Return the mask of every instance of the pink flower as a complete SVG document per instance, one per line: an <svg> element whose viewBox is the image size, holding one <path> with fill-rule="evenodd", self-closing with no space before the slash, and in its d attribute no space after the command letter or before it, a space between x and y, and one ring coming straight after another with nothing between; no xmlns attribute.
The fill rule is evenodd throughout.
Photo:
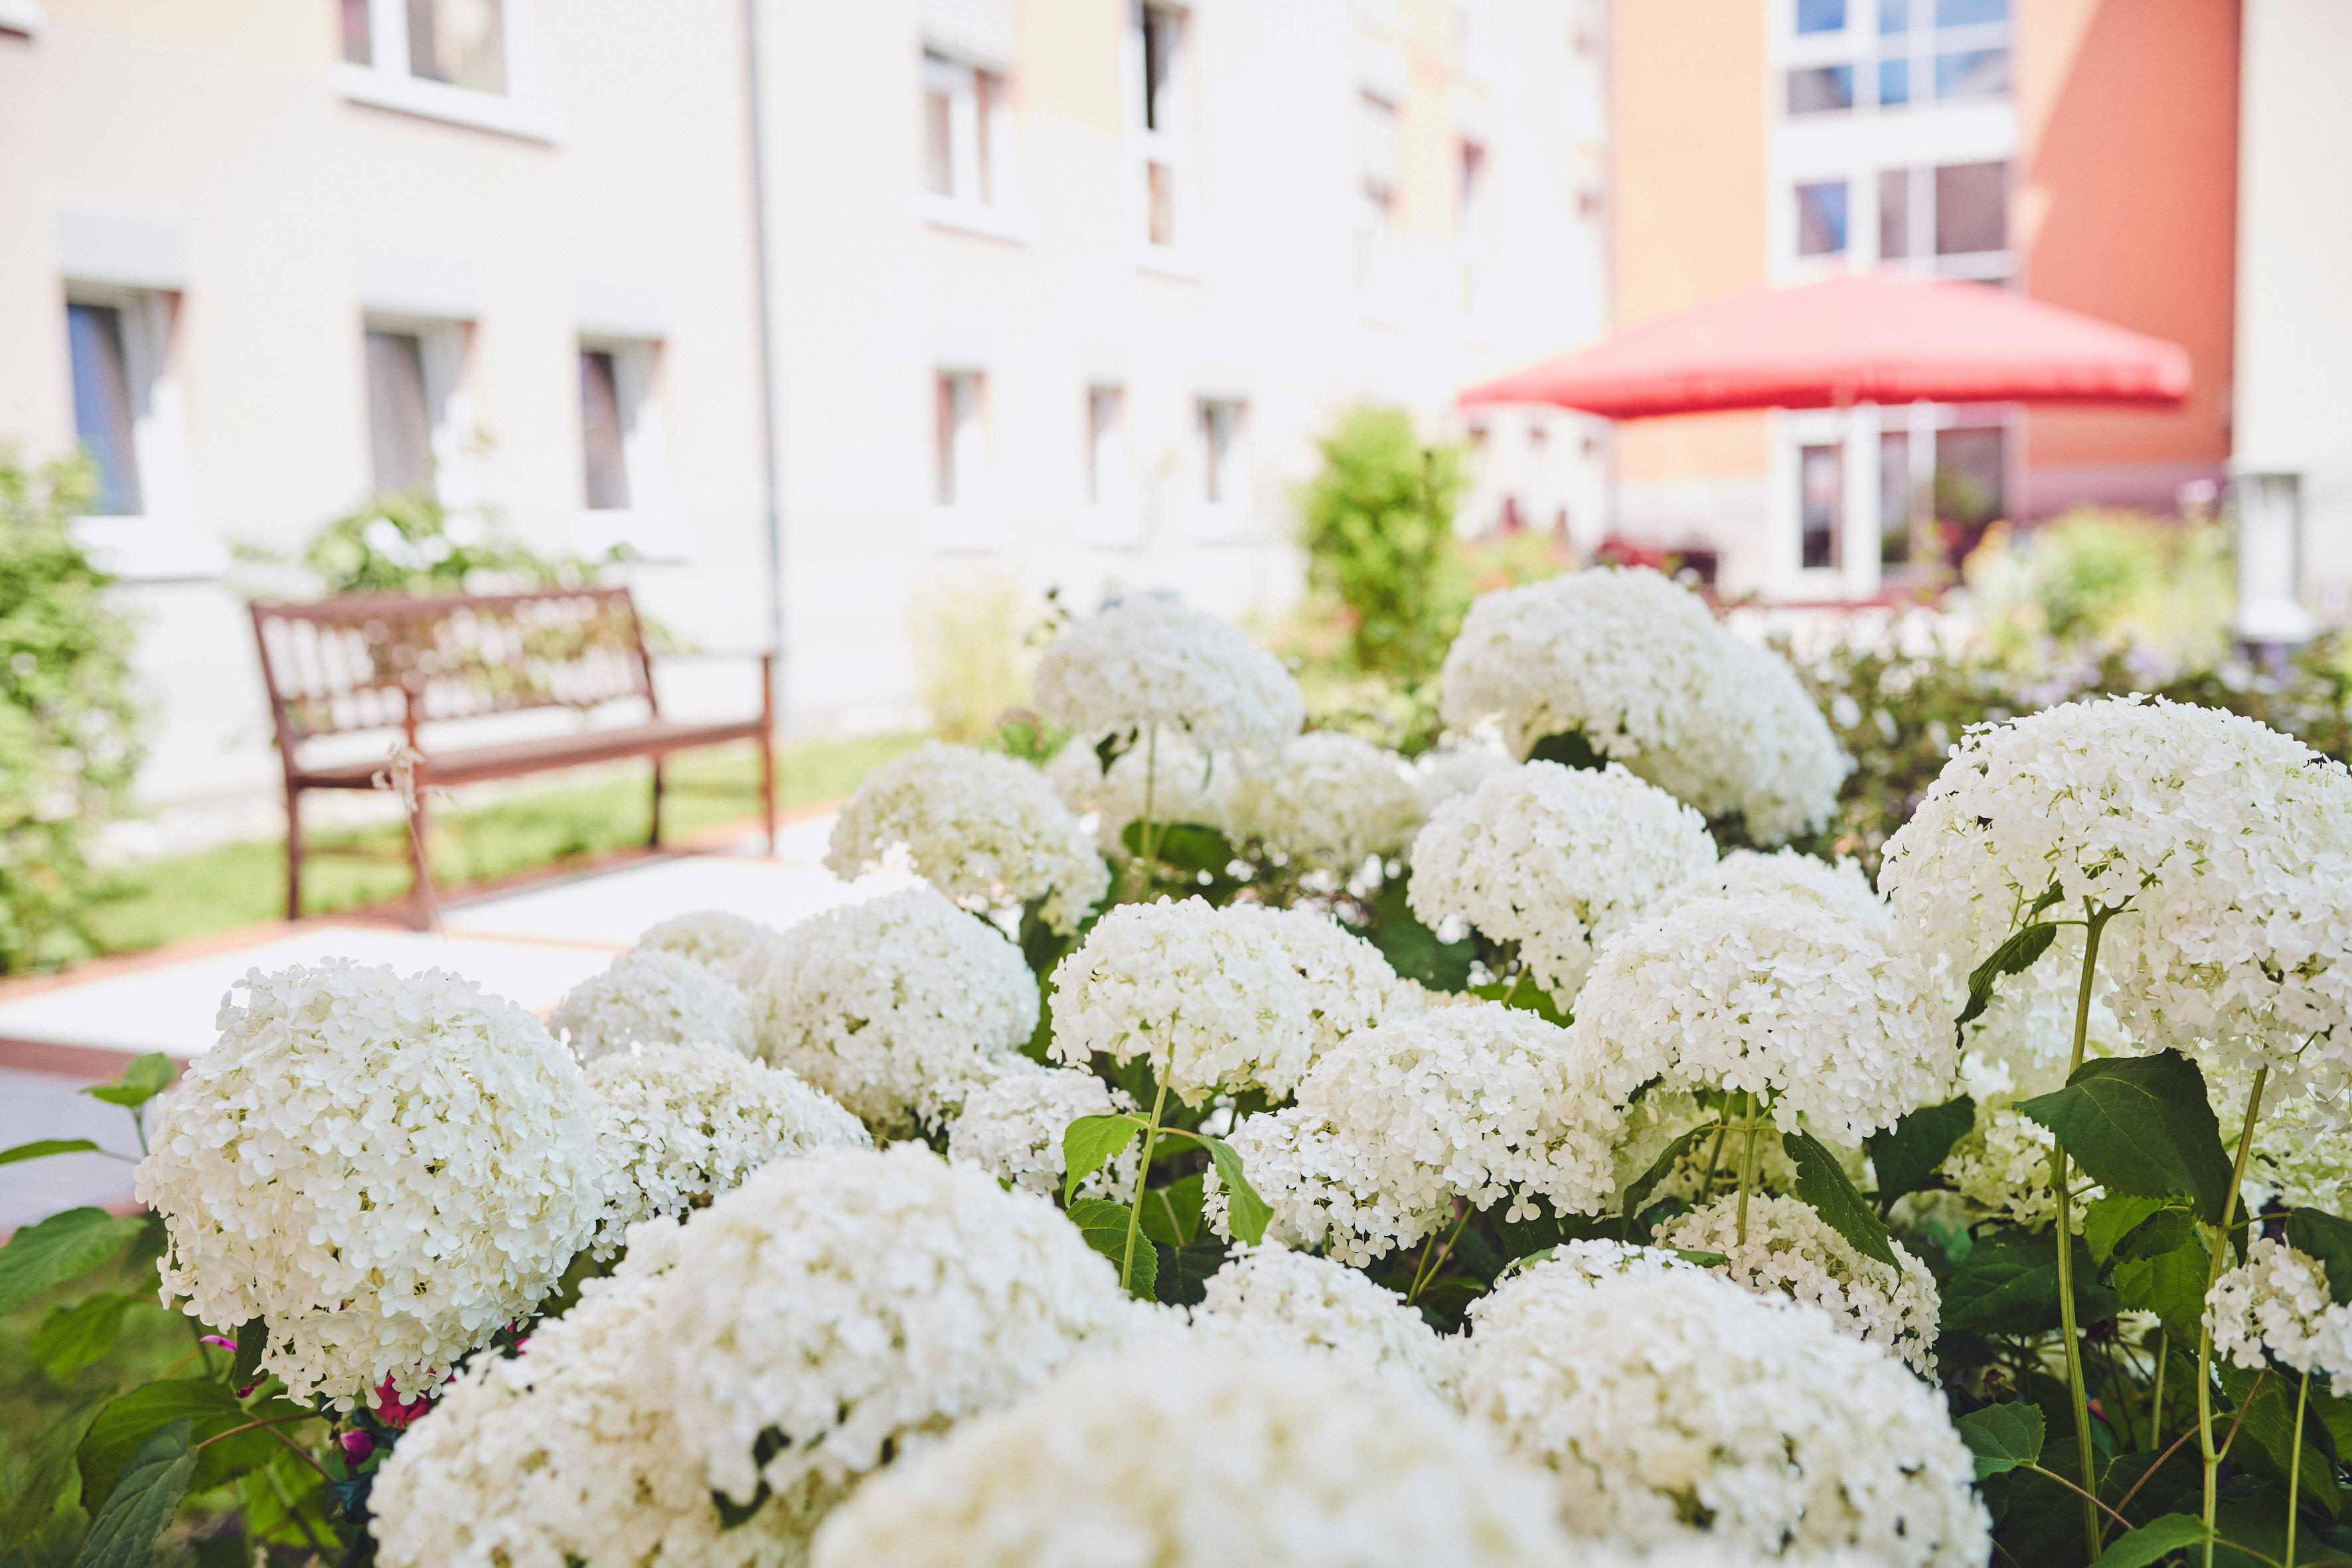
<svg viewBox="0 0 2352 1568"><path fill-rule="evenodd" d="M215 1334L200 1335L200 1343L220 1347L234 1352L237 1348L236 1340Z"/></svg>
<svg viewBox="0 0 2352 1568"><path fill-rule="evenodd" d="M374 1445L372 1436L364 1432L356 1430L342 1434L339 1439L347 1464L354 1467L365 1461L373 1451Z"/></svg>
<svg viewBox="0 0 2352 1568"><path fill-rule="evenodd" d="M401 1401L394 1389L391 1378L388 1374L377 1389L378 1399L374 1414L386 1426L396 1428L404 1428L430 1410L432 1401L429 1394L420 1394L410 1400Z"/></svg>

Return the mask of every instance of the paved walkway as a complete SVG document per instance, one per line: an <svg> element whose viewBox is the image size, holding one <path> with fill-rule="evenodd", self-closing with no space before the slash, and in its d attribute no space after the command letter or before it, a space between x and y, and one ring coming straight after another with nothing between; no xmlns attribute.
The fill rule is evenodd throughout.
<svg viewBox="0 0 2352 1568"><path fill-rule="evenodd" d="M137 1133L126 1112L77 1092L115 1075L130 1057L160 1049L184 1060L210 1047L228 989L250 972L341 956L408 973L442 966L541 1014L663 918L697 910L723 909L782 927L839 904L908 884L912 879L885 872L845 884L822 867L829 816L788 826L773 860L761 856L757 837L719 851L654 858L446 905L440 934L325 919L256 929L247 940L205 942L102 968L94 975L0 990L0 1148L43 1138L87 1136L121 1154L137 1155ZM0 1233L75 1204L125 1205L132 1202L131 1163L101 1154L79 1154L10 1165L0 1182Z"/></svg>

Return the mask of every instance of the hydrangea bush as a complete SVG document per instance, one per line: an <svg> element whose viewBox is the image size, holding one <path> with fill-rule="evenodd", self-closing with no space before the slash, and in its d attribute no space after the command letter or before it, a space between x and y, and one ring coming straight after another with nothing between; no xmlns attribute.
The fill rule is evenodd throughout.
<svg viewBox="0 0 2352 1568"><path fill-rule="evenodd" d="M47 1560L164 1528L265 1555L509 1568L1004 1563L1946 1565L2287 1562L2350 1553L2338 1376L2352 1376L2352 777L2253 721L2164 702L2096 700L1951 737L1952 755L1881 868L1756 847L1818 822L1843 763L1785 671L1654 574L1602 570L1481 599L1443 678L1454 734L1417 762L1300 725L1296 685L1232 626L1149 599L1073 626L1040 663L1042 721L1006 756L939 746L877 773L840 818L835 868L905 864L927 884L852 901L780 931L734 910L673 917L540 1023L450 977L329 965L254 976L184 1075L146 1058L99 1094L143 1116L142 1219L78 1209L23 1228L0 1251L0 1300L30 1315L31 1378L99 1384L176 1317L187 1353L142 1386L104 1385L0 1478L43 1495L0 1504ZM71 1282L126 1253L164 1305Z"/></svg>

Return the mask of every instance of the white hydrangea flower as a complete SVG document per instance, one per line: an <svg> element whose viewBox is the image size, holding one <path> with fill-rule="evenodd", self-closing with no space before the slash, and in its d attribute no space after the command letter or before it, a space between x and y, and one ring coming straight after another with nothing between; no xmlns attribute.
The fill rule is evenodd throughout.
<svg viewBox="0 0 2352 1568"><path fill-rule="evenodd" d="M741 990L702 963L672 951L642 946L614 960L605 970L573 987L549 1015L548 1029L564 1041L583 1064L642 1045L686 1044L717 1047L748 1056L753 1046L751 1005Z"/></svg>
<svg viewBox="0 0 2352 1568"><path fill-rule="evenodd" d="M1298 731L1306 712L1298 684L1274 657L1255 647L1239 629L1213 616L1162 599L1129 600L1068 629L1041 657L1034 681L1039 711L1087 736L1153 731L1180 733L1208 752L1238 749L1275 750Z"/></svg>
<svg viewBox="0 0 2352 1568"><path fill-rule="evenodd" d="M1392 1016L1426 1010L1428 992L1397 975L1381 951L1327 914L1305 910L1275 910L1260 905L1234 905L1219 914L1223 921L1257 925L1271 933L1304 988L1313 1026L1312 1057L1319 1058L1349 1035Z"/></svg>
<svg viewBox="0 0 2352 1568"><path fill-rule="evenodd" d="M1276 1099L1287 1095L1310 1065L1318 1037L1312 1000L1273 923L1235 910L1217 910L1198 899L1162 900L1113 908L1056 967L1053 978L1051 1055L1059 1062L1083 1067L1097 1050L1120 1062L1146 1055L1158 1080L1190 1105L1198 1105L1213 1091L1263 1088Z"/></svg>
<svg viewBox="0 0 2352 1568"><path fill-rule="evenodd" d="M2043 919L2082 919L2085 901L2131 910L2105 928L2099 959L2104 994L2138 1050L2177 1047L2203 1063L2209 1080L2250 1079L2255 1068L2340 1100L2352 1056L2352 774L2294 740L2251 720L2213 710L2131 697L2071 704L1969 732L1910 821L1888 840L1880 879L1900 922L1923 951L1944 954L1944 983L1952 997L2052 888L2059 896ZM2056 946L2035 967L2059 967Z"/></svg>
<svg viewBox="0 0 2352 1568"><path fill-rule="evenodd" d="M812 1479L829 1486L865 1474L964 1418L1005 1404L1054 1372L1087 1337L1119 1331L1134 1308L1110 1265L1048 1201L910 1142L882 1152L828 1150L771 1165L689 1220L638 1363L646 1397L673 1411L682 1444L709 1487L748 1502L761 1483L788 1495ZM784 1442L763 1464L754 1451L772 1430Z"/></svg>
<svg viewBox="0 0 2352 1568"><path fill-rule="evenodd" d="M1219 1344L1273 1356L1290 1357L1310 1352L1326 1352L1365 1372L1404 1373L1436 1392L1450 1386L1452 1369L1446 1348L1421 1314L1393 1293L1338 1261L1274 1246L1242 1248L1205 1282L1205 1299L1191 1311L1193 1333Z"/></svg>
<svg viewBox="0 0 2352 1568"><path fill-rule="evenodd" d="M2352 1124L2347 1124L2344 1106L2331 1104L2313 1095L2294 1095L2276 1103L2266 1094L2267 1108L2258 1122L2247 1184L2261 1187L2287 1206L2315 1207L2335 1215L2352 1211ZM2242 1123L2244 1106L2242 1097L2237 1104L2217 1108L2226 1143Z"/></svg>
<svg viewBox="0 0 2352 1568"><path fill-rule="evenodd" d="M1519 1261L1506 1271L1506 1278L1539 1277L1559 1284L1591 1285L1630 1276L1648 1279L1671 1271L1700 1272L1697 1266L1664 1248L1595 1238L1567 1241L1547 1249L1535 1261Z"/></svg>
<svg viewBox="0 0 2352 1568"><path fill-rule="evenodd" d="M2044 958L2023 974L2002 977L1985 1012L1962 1028L1966 1058L1961 1088L1982 1102L2020 1100L2063 1089L2070 1070L2084 934L2079 926L2061 927ZM2086 1029L2085 1059L2127 1053L2134 1047L2108 1003L2115 988L2103 956ZM1949 958L1928 957L1952 1012L1959 1011ZM1916 932L1905 932L1901 940L1918 947ZM2233 1110L2242 1111L2242 1090Z"/></svg>
<svg viewBox="0 0 2352 1568"><path fill-rule="evenodd" d="M1890 917L1885 905L1872 889L1854 859L1843 858L1832 864L1786 847L1771 855L1747 849L1734 850L1716 864L1669 888L1646 907L1644 917L1654 919L1697 900L1742 896L1760 896L1805 902L1844 919L1887 926Z"/></svg>
<svg viewBox="0 0 2352 1568"><path fill-rule="evenodd" d="M595 1104L597 1139L611 1169L609 1202L600 1237L600 1252L613 1251L628 1226L657 1215L679 1214L732 1188L769 1162L829 1146L870 1147L867 1131L845 1108L783 1069L706 1047L669 1046L599 1058L585 1072Z"/></svg>
<svg viewBox="0 0 2352 1568"><path fill-rule="evenodd" d="M824 865L845 879L853 879L903 847L910 869L967 909L984 910L1043 900L1040 915L1056 931L1070 932L1108 892L1109 874L1089 835L1036 766L1002 754L931 741L869 773L835 821Z"/></svg>
<svg viewBox="0 0 2352 1568"><path fill-rule="evenodd" d="M1742 813L1751 836L1770 842L1825 821L1850 763L1784 659L1747 645L1717 623L1702 600L1648 569L1596 568L1486 594L1475 601L1442 670L1441 716L1454 727L1497 717L1513 754L1524 759L1548 735L1575 731L1593 749L1712 816Z"/></svg>
<svg viewBox="0 0 2352 1568"><path fill-rule="evenodd" d="M1674 1219L1658 1238L1661 1246L1721 1255L1727 1260L1711 1271L1757 1294L1775 1293L1821 1308L1846 1332L1902 1360L1923 1377L1935 1376L1935 1350L1941 1296L1926 1265L1895 1240L1889 1243L1902 1269L1862 1255L1805 1203L1796 1197L1750 1194L1746 1243L1738 1241L1738 1203L1736 1194Z"/></svg>
<svg viewBox="0 0 2352 1568"><path fill-rule="evenodd" d="M1087 1071L1034 1067L1020 1058L997 1080L970 1095L950 1131L949 1158L971 1163L999 1178L1051 1198L1062 1192L1066 1167L1062 1138L1070 1124L1080 1118L1136 1110L1132 1098ZM1098 1198L1124 1197L1132 1193L1140 1144L1131 1142L1117 1160L1080 1183L1079 1195Z"/></svg>
<svg viewBox="0 0 2352 1568"><path fill-rule="evenodd" d="M527 1012L438 969L411 977L332 960L245 978L246 1003L223 1000L218 1044L191 1060L177 1087L158 1100L150 1155L137 1169L136 1194L165 1218L170 1244L161 1266L163 1297L208 1324L268 1321L264 1366L301 1400L319 1394L348 1409L388 1378L404 1397L431 1389L452 1363L539 1302L593 1235L604 1198L605 1173L582 1071Z"/></svg>
<svg viewBox="0 0 2352 1568"><path fill-rule="evenodd" d="M1071 812L1095 817L1097 843L1104 855L1122 860L1129 854L1123 837L1129 824L1146 818L1158 825L1188 824L1215 828L1230 837L1234 833L1233 797L1239 764L1232 755L1205 755L1178 735L1161 731L1154 740L1120 752L1106 773L1093 747L1076 740L1063 747L1047 767L1047 777Z"/></svg>
<svg viewBox="0 0 2352 1568"><path fill-rule="evenodd" d="M1805 1562L1844 1548L1890 1568L1979 1568L1990 1556L1990 1519L1972 1489L1973 1463L1939 1395L1890 1357L1848 1336L1820 1310L1750 1293L1696 1269L1668 1269L1590 1282L1552 1266L1514 1274L1470 1308L1472 1330L1462 1363L1462 1403L1519 1454L1553 1470L1564 1520L1575 1534L1627 1550L1680 1549L1701 1527L1728 1548Z"/></svg>
<svg viewBox="0 0 2352 1568"><path fill-rule="evenodd" d="M1795 1131L1801 1116L1832 1142L1853 1145L1924 1103L1942 1100L1959 1062L1951 1027L1918 960L1878 926L1843 920L1804 903L1751 896L1695 902L1622 933L1603 949L1578 1001L1572 1031L1611 1094L1621 1097L1655 1078L1666 1087L1725 1089L1770 1095L1770 1118L1782 1131Z"/></svg>
<svg viewBox="0 0 2352 1568"><path fill-rule="evenodd" d="M2217 1354L2226 1355L2241 1368L2262 1367L2264 1352L2299 1372L2342 1377L2352 1371L2352 1307L2334 1303L2324 1262L2274 1240L2258 1237L2251 1244L2246 1263L2223 1273L2208 1296L2204 1318Z"/></svg>
<svg viewBox="0 0 2352 1568"><path fill-rule="evenodd" d="M1478 1209L1508 1199L1508 1218L1532 1214L1538 1194L1563 1215L1592 1211L1610 1191L1613 1109L1592 1088L1572 1053L1570 1035L1526 1011L1482 1004L1402 1017L1351 1036L1307 1073L1292 1108L1244 1119L1230 1136L1251 1184L1275 1211L1268 1236L1295 1247L1319 1247L1342 1263L1362 1264L1453 1223L1456 1199ZM1229 1235L1225 1193L1213 1189L1208 1210Z"/></svg>
<svg viewBox="0 0 2352 1568"><path fill-rule="evenodd" d="M650 1263L667 1221L636 1228L630 1254L613 1279L589 1280L572 1310L536 1328L519 1358L481 1358L442 1391L433 1409L404 1434L369 1492L372 1525L385 1568L626 1568L662 1564L709 1568L802 1568L814 1526L845 1489L808 1478L798 1489L770 1497L748 1521L728 1529L701 1470L688 1458L675 1421L664 1408L643 1398L633 1373L643 1345L657 1330L656 1304L667 1252Z"/></svg>
<svg viewBox="0 0 2352 1568"><path fill-rule="evenodd" d="M1424 819L1447 801L1475 790L1488 775L1512 767L1515 759L1499 748L1473 742L1446 744L1424 753L1412 763L1413 781Z"/></svg>
<svg viewBox="0 0 2352 1568"><path fill-rule="evenodd" d="M1946 1177L1974 1219L2001 1218L2028 1230L2046 1229L2057 1216L2056 1196L2050 1181L2054 1134L2008 1105L1979 1106L1972 1131L1957 1142L1941 1167ZM2081 1233L2089 1204L2077 1200L2071 1213L2073 1231Z"/></svg>
<svg viewBox="0 0 2352 1568"><path fill-rule="evenodd" d="M636 942L637 951L662 951L698 962L740 989L748 989L763 969L780 934L772 927L729 911L708 910L690 911L667 919L647 929Z"/></svg>
<svg viewBox="0 0 2352 1568"><path fill-rule="evenodd" d="M1209 1346L1155 1341L1113 1355L1084 1358L1013 1407L970 1423L931 1450L877 1477L830 1520L816 1540L814 1568L1088 1568L1107 1564L1184 1568L1551 1568L1570 1560L1538 1474L1510 1459L1435 1399L1398 1380L1356 1378L1327 1358L1241 1355Z"/></svg>
<svg viewBox="0 0 2352 1568"><path fill-rule="evenodd" d="M1704 1126L1722 1127L1721 1117L1689 1090L1653 1086L1625 1108L1612 1154L1612 1189L1603 1212L1622 1212L1628 1187L1647 1174L1666 1148L1684 1134ZM1743 1144L1727 1131L1696 1141L1671 1163L1642 1199L1644 1206L1673 1199L1688 1207L1700 1205L1738 1184ZM1777 1135L1760 1134L1755 1152L1754 1188L1768 1192L1788 1192L1793 1189L1795 1167ZM1859 1178L1859 1152L1847 1161L1850 1175Z"/></svg>
<svg viewBox="0 0 2352 1568"><path fill-rule="evenodd" d="M929 887L918 887L821 913L787 930L753 994L759 1055L833 1096L879 1134L935 1123L1003 1070L1004 1058L1030 1038L1038 1019L1038 988L1019 950L996 930Z"/></svg>
<svg viewBox="0 0 2352 1568"><path fill-rule="evenodd" d="M1439 808L1413 841L1409 901L1414 914L1432 926L1459 915L1493 942L1515 942L1531 976L1565 1009L1582 984L1596 946L1633 921L1660 892L1716 863L1716 847L1699 814L1617 766L1595 773L1538 762L1498 773Z"/></svg>
<svg viewBox="0 0 2352 1568"><path fill-rule="evenodd" d="M1400 757L1356 736L1339 731L1318 731L1290 740L1270 764L1240 773L1234 784L1231 809L1235 831L1292 859L1352 871L1370 856L1391 856L1403 849L1423 819L1420 797L1407 766Z"/></svg>

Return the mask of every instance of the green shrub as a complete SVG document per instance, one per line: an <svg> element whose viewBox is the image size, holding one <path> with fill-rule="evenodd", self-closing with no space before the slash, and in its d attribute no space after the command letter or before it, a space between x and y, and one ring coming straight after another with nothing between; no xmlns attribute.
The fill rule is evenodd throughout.
<svg viewBox="0 0 2352 1568"><path fill-rule="evenodd" d="M1461 451L1454 446L1424 447L1402 410L1366 405L1352 409L1320 446L1325 466L1302 496L1310 584L1337 597L1348 614L1348 658L1358 669L1412 683L1438 668L1467 604L1467 581L1455 545L1453 517L1465 483Z"/></svg>
<svg viewBox="0 0 2352 1568"><path fill-rule="evenodd" d="M453 511L427 490L382 494L321 526L301 549L299 558L322 596L364 594L450 595L514 586L569 587L594 582L600 567L628 560L633 552L618 545L593 560L572 553L545 556L507 535L492 521L471 512ZM264 547L241 545L239 556L257 563L282 563L286 558Z"/></svg>
<svg viewBox="0 0 2352 1568"><path fill-rule="evenodd" d="M127 802L141 754L130 665L131 626L103 597L110 582L71 536L68 521L85 507L94 486L89 468L78 458L31 468L11 450L0 449L0 973L58 966L92 951L83 914L97 882L87 855L97 830Z"/></svg>

